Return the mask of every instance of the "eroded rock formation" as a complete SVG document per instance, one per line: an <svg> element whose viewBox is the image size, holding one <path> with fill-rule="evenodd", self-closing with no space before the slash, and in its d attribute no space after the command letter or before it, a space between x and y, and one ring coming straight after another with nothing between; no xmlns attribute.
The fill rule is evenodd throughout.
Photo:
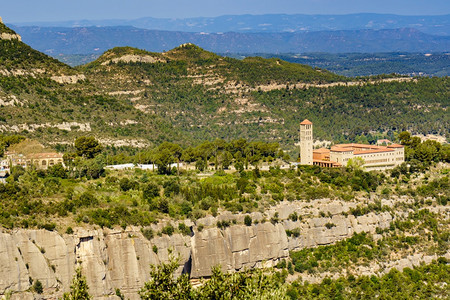
<svg viewBox="0 0 450 300"><path fill-rule="evenodd" d="M288 258L290 250L329 244L350 237L353 233L364 231L375 234L375 229L388 227L392 219L389 213L376 214L372 213L358 217L337 214L326 217L305 219L301 221L292 221L286 218L284 211L280 208L281 219L278 223L264 222L262 213L255 213L251 216L256 223L246 227L242 222L244 215L234 216L229 214L197 220L206 228L200 231L196 224L192 226L193 236L184 236L180 234L156 236L149 241L142 235L140 228L130 227L124 230L76 228L71 235L42 230L28 230L20 229L0 232L0 295L12 290L14 298L21 299L34 296L29 293L33 280L40 280L44 288L44 298L53 299L68 290L76 267L81 264L89 286L91 295L98 299L114 295L117 288L129 299L138 299L138 291L149 278L150 265L159 263L168 259L170 250L181 255L180 265L178 273L189 272L192 278L211 275L211 267L220 264L224 271L235 271L258 267L275 265L280 259ZM237 223L220 230L215 225L218 220L227 220L235 219ZM298 229L300 233L297 237L287 237L286 230Z"/></svg>

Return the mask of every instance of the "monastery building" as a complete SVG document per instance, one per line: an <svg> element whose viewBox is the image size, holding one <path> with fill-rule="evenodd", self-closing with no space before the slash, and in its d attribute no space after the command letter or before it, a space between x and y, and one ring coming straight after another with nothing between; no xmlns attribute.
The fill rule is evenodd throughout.
<svg viewBox="0 0 450 300"><path fill-rule="evenodd" d="M314 150L313 147L312 122L305 119L300 125L300 164L307 165L316 165L324 167L337 167L346 166L350 159L354 160L360 157L364 163L362 167L367 171L376 170L382 170L391 169L404 162L404 146L397 144L393 144L388 140L384 140L377 145L355 144L357 143L332 145L330 149L322 148Z"/></svg>

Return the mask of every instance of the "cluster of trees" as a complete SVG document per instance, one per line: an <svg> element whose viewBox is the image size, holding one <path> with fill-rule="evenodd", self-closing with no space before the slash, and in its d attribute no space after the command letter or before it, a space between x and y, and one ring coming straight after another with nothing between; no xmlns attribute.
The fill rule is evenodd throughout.
<svg viewBox="0 0 450 300"><path fill-rule="evenodd" d="M169 262L156 266L152 266L150 274L150 281L146 282L140 293L141 299L178 299L182 300L199 299L237 299L289 299L286 294L286 287L283 283L284 279L272 273L264 272L261 270L253 270L239 273L225 274L219 266L213 268L211 278L203 283L201 286L194 289L190 283L188 275L184 274L175 279L174 274L179 265L177 260L172 258Z"/></svg>
<svg viewBox="0 0 450 300"><path fill-rule="evenodd" d="M0 157L4 155L4 151L11 145L19 143L25 139L25 137L20 135L6 135L0 134Z"/></svg>
<svg viewBox="0 0 450 300"><path fill-rule="evenodd" d="M450 144L442 144L436 141L432 140L427 140L423 142L421 141L420 137L412 136L409 132L405 131L400 133L398 137L401 143L401 144L405 146L405 161L411 161L416 160L426 165L430 165L432 163L441 161L446 162L450 162Z"/></svg>
<svg viewBox="0 0 450 300"><path fill-rule="evenodd" d="M302 283L298 282L294 282L288 289L287 294L292 300L299 299L403 299L418 299L449 298L448 286L450 282L449 278L450 266L445 258L440 258L428 265L423 265L412 269L407 267L401 272L393 268L386 274L380 277L374 275L357 277L353 275L336 279L325 278L321 283L317 283L311 284L307 282Z"/></svg>
<svg viewBox="0 0 450 300"><path fill-rule="evenodd" d="M137 154L134 158L135 162L146 163L153 163L157 165L159 174L169 174L173 171L169 168L170 164L182 162L191 163L195 162L196 168L201 171L205 170L209 165L213 165L216 170L221 169L228 169L233 163L237 170L241 171L248 168L249 164L256 166L263 161L271 162L276 159L281 159L288 160L289 156L282 151L278 143L250 142L244 139L233 140L229 142L221 139L218 139L213 142L206 141L195 147L190 146L183 149L179 144L164 142L155 148Z"/></svg>
<svg viewBox="0 0 450 300"><path fill-rule="evenodd" d="M314 136L321 139L354 141L355 137L362 134L366 135L372 131L382 132L407 130L419 133L432 133L447 136L449 124L448 114L445 109L448 98L448 93L450 81L448 78L421 78L414 82L394 82L356 86L340 86L324 88L291 89L251 93L255 101L264 105L277 117L284 120L283 127L278 124L265 124L266 131L277 130L284 143L294 143L298 136L291 134L298 131L298 125L301 121L301 116L307 116L314 124ZM422 107L414 110L410 107Z"/></svg>
<svg viewBox="0 0 450 300"><path fill-rule="evenodd" d="M399 177L401 173L408 176L412 173L417 172L422 172L428 168L433 164L439 162L450 162L450 144L442 144L436 141L428 140L422 142L420 138L412 135L407 131L405 131L400 133L398 137L402 145L405 145L405 163L391 170L391 177Z"/></svg>

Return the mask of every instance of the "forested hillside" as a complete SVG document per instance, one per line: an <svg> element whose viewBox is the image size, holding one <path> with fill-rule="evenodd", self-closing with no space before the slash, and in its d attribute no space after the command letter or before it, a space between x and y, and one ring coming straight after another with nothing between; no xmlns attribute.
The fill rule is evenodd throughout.
<svg viewBox="0 0 450 300"><path fill-rule="evenodd" d="M56 144L63 144L88 133L111 145L145 146L166 141L174 141L186 145L203 140L244 138L278 142L285 148L292 148L297 139L298 123L306 117L315 123L315 135L318 139L339 140L354 140L357 136L390 135L395 131L409 130L415 133L433 133L448 136L449 118L447 111L450 97L449 78L397 78L393 75L352 79L334 74L325 70L283 61L275 58L269 59L250 57L240 60L217 55L188 43L167 52L155 53L128 47L116 48L107 51L95 61L83 66L72 68L32 49L17 39L0 41L3 50L0 56L0 97L3 107L0 113L0 128L4 133L13 132ZM2 32L14 32L3 25Z"/></svg>

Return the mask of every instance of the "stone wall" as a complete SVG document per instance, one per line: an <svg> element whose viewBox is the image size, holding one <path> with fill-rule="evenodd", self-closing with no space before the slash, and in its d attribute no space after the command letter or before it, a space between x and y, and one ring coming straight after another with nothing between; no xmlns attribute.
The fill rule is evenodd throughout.
<svg viewBox="0 0 450 300"><path fill-rule="evenodd" d="M220 264L224 271L237 271L257 267L272 266L280 260L289 256L289 251L309 247L328 244L350 237L354 232L368 231L374 234L377 227L386 228L392 219L389 213L373 214L357 217L351 215L347 216L337 213L328 217L313 217L294 222L286 218L293 203L289 203L282 207L278 207L280 222L273 224L269 221L263 222L264 216L260 213L253 213L251 218L259 223L248 226L242 225L244 215L223 214L215 218L209 217L197 221L197 225L201 224L205 227L201 231L192 223L193 236L184 236L179 234L156 236L148 241L142 234L139 228L129 226L126 230L96 229L76 228L71 235L42 230L26 230L20 229L0 232L0 295L10 291L14 291L13 298L19 299L34 298L30 292L31 279L41 281L45 290L43 297L50 300L61 296L63 292L68 290L76 267L80 263L87 279L91 294L97 299L113 296L118 287L127 298L138 299L138 291L149 278L150 265L159 263L168 259L170 249L179 254L181 259L178 274L189 271L192 278L211 275L211 267ZM217 220L236 219L236 224L221 230L215 226ZM285 230L299 228L301 234L297 237L288 237ZM343 207L330 202L331 208L338 213ZM334 227L325 226L329 223L333 223ZM301 211L311 213L304 207ZM269 215L276 210L267 210ZM154 245L158 250L155 254Z"/></svg>

